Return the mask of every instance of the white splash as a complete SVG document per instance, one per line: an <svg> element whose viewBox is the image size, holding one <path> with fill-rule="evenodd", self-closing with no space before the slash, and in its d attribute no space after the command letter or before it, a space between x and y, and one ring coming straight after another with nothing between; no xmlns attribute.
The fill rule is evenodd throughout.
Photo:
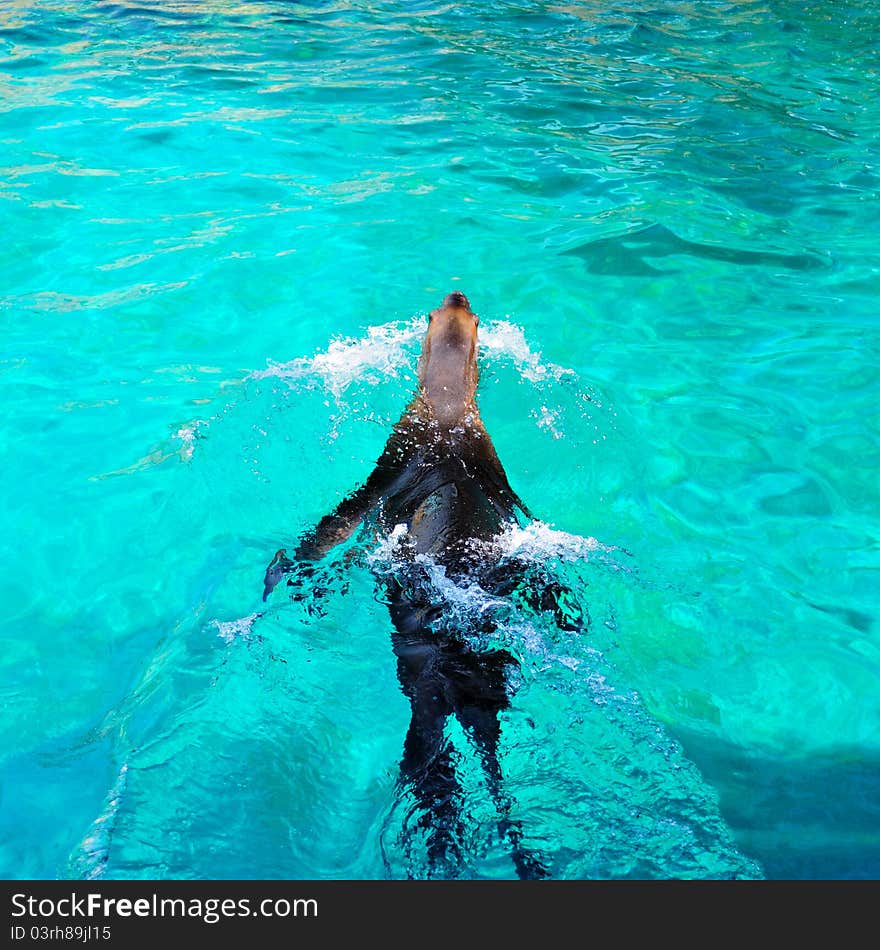
<svg viewBox="0 0 880 950"><path fill-rule="evenodd" d="M77 878L87 880L95 880L104 876L109 855L109 851L118 813L125 790L127 779L128 766L126 762L121 768L114 783L107 796L101 814L96 818L87 834L80 843L70 860L70 869Z"/></svg>
<svg viewBox="0 0 880 950"><path fill-rule="evenodd" d="M474 581L469 582L455 581L447 577L445 568L426 555L417 555L415 561L423 566L431 581L432 585L443 598L447 605L460 615L467 617L477 617L494 608L503 608L509 606L507 601L493 596Z"/></svg>
<svg viewBox="0 0 880 950"><path fill-rule="evenodd" d="M463 617L476 617L493 608L506 606L506 601L493 596L474 581L453 580L447 576L446 568L426 554L415 554L409 563L416 563L423 569L433 588L453 613ZM407 562L405 552L409 537L406 524L398 524L386 537L380 540L377 545L367 556L367 563L373 571L379 575L404 568Z"/></svg>
<svg viewBox="0 0 880 950"><path fill-rule="evenodd" d="M240 638L248 640L253 627L254 622L262 615L258 613L254 613L245 617L230 621L221 621L216 619L210 620L210 625L216 628L217 634L225 643L230 644Z"/></svg>
<svg viewBox="0 0 880 950"><path fill-rule="evenodd" d="M606 546L593 537L585 537L554 529L542 521L531 521L525 528L514 525L502 533L498 539L505 557L517 557L531 560L542 561L553 558L563 561L579 561L588 560L591 555L597 551L607 553L618 549L614 546Z"/></svg>
<svg viewBox="0 0 880 950"><path fill-rule="evenodd" d="M310 377L320 377L325 388L337 398L354 382L362 379L372 371L384 377L398 377L400 372L414 367L413 357L408 348L422 337L425 327L424 318L415 318L407 322L395 322L367 328L367 336L359 338L350 337L334 339L326 350L310 358L298 358L285 363L271 363L267 369L254 371L249 378L260 379L275 377L291 383Z"/></svg>
<svg viewBox="0 0 880 950"><path fill-rule="evenodd" d="M408 321L398 321L367 328L365 337L345 337L332 340L327 349L310 358L302 357L283 363L270 362L266 369L253 371L248 378L259 379L274 377L293 383L311 377L319 377L329 392L338 397L353 383L373 371L384 377L398 377L403 370L416 368L413 344L420 343L426 328L424 316L417 316ZM523 378L534 383L576 376L573 370L543 361L540 353L531 349L521 328L505 319L481 323L480 336L481 355L490 359L511 358Z"/></svg>
<svg viewBox="0 0 880 950"><path fill-rule="evenodd" d="M540 353L532 351L526 339L522 328L505 320L491 321L481 328L479 337L481 353L490 357L507 356L513 359L521 376L531 382L536 383L560 379L565 376L576 376L573 370L551 363L542 362Z"/></svg>
<svg viewBox="0 0 880 950"><path fill-rule="evenodd" d="M385 537L381 538L375 549L367 554L367 563L372 568L390 568L399 564L403 546L408 536L407 525L402 523L395 526L393 530Z"/></svg>

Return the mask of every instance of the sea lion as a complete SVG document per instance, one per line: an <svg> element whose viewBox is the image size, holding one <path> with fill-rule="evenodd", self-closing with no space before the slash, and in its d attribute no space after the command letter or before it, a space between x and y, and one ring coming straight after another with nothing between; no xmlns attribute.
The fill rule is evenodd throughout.
<svg viewBox="0 0 880 950"><path fill-rule="evenodd" d="M461 823L457 805L459 789L450 745L443 735L447 718L453 714L476 746L499 817L499 827L509 844L517 874L524 879L548 876L542 859L523 845L521 824L508 818L512 803L503 790L498 748L500 733L499 713L509 706L508 673L517 661L505 650L477 650L471 645L427 574L424 555L455 581L476 581L483 589L498 594L516 593L538 609L550 611L563 629L583 629L584 617L571 597L556 584L520 587L521 565L503 558L497 537L520 517L531 519L531 513L510 484L476 406L478 318L464 293L452 292L430 314L418 366L418 390L392 432L369 478L302 538L291 560L282 548L266 569L264 599L285 575L296 572L308 577L313 565L333 547L348 539L368 517L374 518L378 531L386 536L401 524L406 528L403 550L407 566L382 580L394 630L392 637L402 691L409 698L412 713L400 769L402 783L409 784L424 815L431 873L442 873L458 860Z"/></svg>

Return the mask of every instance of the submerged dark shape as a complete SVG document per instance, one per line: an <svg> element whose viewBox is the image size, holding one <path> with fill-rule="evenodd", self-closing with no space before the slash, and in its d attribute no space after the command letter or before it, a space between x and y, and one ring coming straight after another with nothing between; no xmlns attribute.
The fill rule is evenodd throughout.
<svg viewBox="0 0 880 950"><path fill-rule="evenodd" d="M461 816L458 801L460 793L452 749L443 732L449 717L454 715L472 741L498 813L498 827L509 847L519 877L542 878L549 874L541 858L523 845L521 824L509 817L513 802L505 792L499 758L500 712L509 706L508 673L517 661L505 650L475 649L430 579L420 555L425 555L455 581L476 581L485 591L502 596L513 593L539 611L550 611L564 630L582 629L586 620L563 589L554 583L531 586L520 563L503 557L496 538L520 516L532 516L510 484L476 406L478 320L464 294L454 291L431 313L418 368L419 390L393 430L370 477L302 538L291 560L281 549L266 570L264 599L287 573L310 573L312 565L334 547L348 539L367 518L374 519L380 534L388 535L399 525L407 526L402 547L405 566L382 579L394 631L392 637L401 688L412 706L401 766L401 780L411 788L422 813L432 874L454 866L460 858ZM481 629L492 629L493 620L486 618Z"/></svg>
<svg viewBox="0 0 880 950"><path fill-rule="evenodd" d="M771 250L748 250L685 240L663 225L656 223L621 234L590 241L562 252L582 259L588 272L602 275L651 276L676 272L672 269L656 267L650 262L665 258L686 255L743 266L759 266L803 271L819 269L827 265L820 257L810 253L788 254Z"/></svg>

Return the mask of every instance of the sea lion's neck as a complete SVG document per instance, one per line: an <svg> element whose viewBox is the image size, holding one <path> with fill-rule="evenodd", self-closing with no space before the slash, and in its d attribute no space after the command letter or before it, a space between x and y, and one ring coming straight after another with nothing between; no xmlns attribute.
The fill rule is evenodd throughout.
<svg viewBox="0 0 880 950"><path fill-rule="evenodd" d="M476 330L475 317L468 311L445 309L434 313L424 340L418 368L419 391L418 396L425 414L442 426L455 427L464 421L465 417L476 413L475 397L478 380Z"/></svg>
<svg viewBox="0 0 880 950"><path fill-rule="evenodd" d="M435 426L442 432L462 428L467 429L477 426L482 426L477 405L472 393L463 393L441 388L439 392L422 387L409 409L410 413L424 423Z"/></svg>

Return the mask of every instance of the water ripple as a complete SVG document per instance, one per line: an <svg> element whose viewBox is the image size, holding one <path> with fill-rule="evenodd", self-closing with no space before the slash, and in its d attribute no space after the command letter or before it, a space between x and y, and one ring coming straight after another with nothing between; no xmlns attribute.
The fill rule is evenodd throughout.
<svg viewBox="0 0 880 950"><path fill-rule="evenodd" d="M538 816L536 845L567 840L558 865L572 875L682 872L675 856L702 854L701 833L729 843L726 830L682 808L634 818L625 803L675 791L663 762L681 765L705 815L717 788L738 846L778 876L878 876L880 865L865 777L876 773L878 640L878 245L877 0L808 5L790 0L691 2L504 0L500 3L368 0L309 2L24 0L0 11L0 243L5 527L1 675L13 685L0 730L20 753L0 778L39 791L5 803L0 858L20 876L51 878L74 862L80 873L194 873L191 840L203 840L204 874L382 874L380 837L394 806L394 777L408 714L388 654L386 622L363 571L350 571L321 620L279 607L245 627L204 618L251 618L266 559L364 478L412 391L422 315L453 287L465 289L482 319L480 406L513 485L560 538L599 538L639 568L577 574L613 665L576 648L538 650L504 739L523 817ZM57 737L75 733L111 743L105 773L127 766L124 795L60 764ZM490 877L511 872L490 844L493 822L475 781L466 799ZM592 846L577 801L617 824L622 840L655 842L644 864L596 832ZM235 789L235 808L213 809L216 784ZM148 750L131 759L130 731ZM648 743L652 722L669 738ZM847 821L826 818L831 799Z"/></svg>

